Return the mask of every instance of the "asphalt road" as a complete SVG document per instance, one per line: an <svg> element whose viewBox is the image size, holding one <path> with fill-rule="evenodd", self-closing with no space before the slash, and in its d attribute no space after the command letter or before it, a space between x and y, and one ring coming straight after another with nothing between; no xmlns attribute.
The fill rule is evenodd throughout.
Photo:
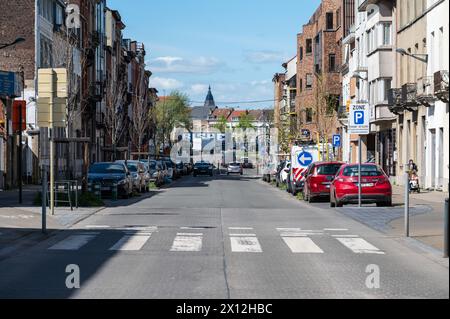
<svg viewBox="0 0 450 319"><path fill-rule="evenodd" d="M153 196L130 205L105 209L80 223L70 230L60 232L50 238L7 259L0 261L0 298L176 298L180 299L213 298L449 298L449 276L448 265L404 244L401 240L377 232L329 208L323 203L310 205L291 198L285 193L249 176L237 177L217 176L213 178L205 177L187 177ZM70 289L66 287L68 265L76 265L80 271L80 289Z"/></svg>

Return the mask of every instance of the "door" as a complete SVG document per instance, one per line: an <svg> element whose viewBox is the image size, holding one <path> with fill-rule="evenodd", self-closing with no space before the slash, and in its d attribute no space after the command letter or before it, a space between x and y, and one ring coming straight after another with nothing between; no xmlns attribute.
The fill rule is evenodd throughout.
<svg viewBox="0 0 450 319"><path fill-rule="evenodd" d="M439 134L438 155L438 174L437 187L441 189L443 188L444 170L444 133L443 128L439 128Z"/></svg>
<svg viewBox="0 0 450 319"><path fill-rule="evenodd" d="M431 143L430 148L431 146L430 152L431 156L430 171L431 185L430 183L431 188L436 188L436 130L431 128L430 133Z"/></svg>

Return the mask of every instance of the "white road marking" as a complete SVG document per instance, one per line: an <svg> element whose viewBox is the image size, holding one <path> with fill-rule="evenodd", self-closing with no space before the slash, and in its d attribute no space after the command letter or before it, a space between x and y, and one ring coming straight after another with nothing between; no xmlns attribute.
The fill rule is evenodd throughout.
<svg viewBox="0 0 450 319"><path fill-rule="evenodd" d="M235 233L233 234L229 234L230 237L256 237L256 234L251 234L239 233Z"/></svg>
<svg viewBox="0 0 450 319"><path fill-rule="evenodd" d="M339 238L358 238L361 236L355 235L332 235L332 237Z"/></svg>
<svg viewBox="0 0 450 319"><path fill-rule="evenodd" d="M301 228L276 228L278 232L279 231L292 232L300 232L301 230Z"/></svg>
<svg viewBox="0 0 450 319"><path fill-rule="evenodd" d="M255 235L255 237L230 237L232 252L243 252L258 253L262 253L262 249L258 240Z"/></svg>
<svg viewBox="0 0 450 319"><path fill-rule="evenodd" d="M361 238L342 238L337 238L337 240L341 242L344 245L355 253L360 254L385 254L385 253L365 240Z"/></svg>
<svg viewBox="0 0 450 319"><path fill-rule="evenodd" d="M172 247L170 251L173 252L197 252L201 251L202 247L203 234L196 234L178 233L173 243Z"/></svg>
<svg viewBox="0 0 450 319"><path fill-rule="evenodd" d="M116 244L109 249L111 251L137 251L141 249L150 238L152 234L141 234L137 233L139 234L129 235L123 236Z"/></svg>
<svg viewBox="0 0 450 319"><path fill-rule="evenodd" d="M227 229L232 230L253 230L253 227L230 227Z"/></svg>
<svg viewBox="0 0 450 319"><path fill-rule="evenodd" d="M111 227L112 226L102 225L89 225L84 227L87 229L107 229Z"/></svg>
<svg viewBox="0 0 450 319"><path fill-rule="evenodd" d="M322 249L313 242L310 238L306 237L283 237L284 242L286 243L293 253L317 253L321 254L324 253Z"/></svg>
<svg viewBox="0 0 450 319"><path fill-rule="evenodd" d="M343 231L348 231L348 229L332 228L325 228L324 231L334 231L338 232Z"/></svg>
<svg viewBox="0 0 450 319"><path fill-rule="evenodd" d="M88 243L96 237L98 235L92 234L88 234L90 235L83 234L85 235L74 235L70 236L49 248L49 250L77 250L79 249Z"/></svg>

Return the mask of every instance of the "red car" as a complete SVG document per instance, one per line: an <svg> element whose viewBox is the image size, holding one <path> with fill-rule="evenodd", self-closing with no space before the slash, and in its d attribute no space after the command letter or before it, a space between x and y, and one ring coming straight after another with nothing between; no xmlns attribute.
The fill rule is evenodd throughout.
<svg viewBox="0 0 450 319"><path fill-rule="evenodd" d="M305 181L303 189L303 197L305 201L313 202L316 198L323 197L330 197L330 187L334 177L343 164L344 163L338 162L317 162L310 165L307 170L305 174Z"/></svg>
<svg viewBox="0 0 450 319"><path fill-rule="evenodd" d="M364 203L376 203L378 207L388 206L392 206L392 187L388 177L380 167L374 164L362 164L361 169L362 201ZM345 204L358 203L358 164L348 164L341 167L332 183L330 191L330 203L331 207L341 207Z"/></svg>

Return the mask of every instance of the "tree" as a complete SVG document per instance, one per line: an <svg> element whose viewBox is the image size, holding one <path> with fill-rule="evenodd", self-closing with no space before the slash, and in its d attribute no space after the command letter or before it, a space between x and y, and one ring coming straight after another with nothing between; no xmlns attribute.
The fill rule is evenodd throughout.
<svg viewBox="0 0 450 319"><path fill-rule="evenodd" d="M155 109L150 111L150 115L155 125L155 131L156 135L155 144L156 149L159 150L160 145L172 147L173 143L171 136L172 133L175 128L183 128L189 131L192 129L192 124L190 115L189 100L188 96L177 91L173 91L168 97L161 98L156 104Z"/></svg>
<svg viewBox="0 0 450 319"><path fill-rule="evenodd" d="M146 133L149 128L150 120L149 106L148 99L148 71L145 71L143 67L139 71L138 81L135 95L133 99L134 102L132 106L131 115L131 122L129 126L131 141L134 146L137 150L140 158L142 150L143 140Z"/></svg>
<svg viewBox="0 0 450 319"><path fill-rule="evenodd" d="M223 133L225 133L228 127L228 122L227 118L223 115L221 115L218 120L217 123L212 126L220 132Z"/></svg>
<svg viewBox="0 0 450 319"><path fill-rule="evenodd" d="M315 91L316 104L315 105L315 112L317 127L317 131L319 134L319 139L318 143L323 142L328 144L336 126L336 109L338 105L339 101L338 96L331 94L327 91L327 85L326 81L322 75L317 75L317 83Z"/></svg>
<svg viewBox="0 0 450 319"><path fill-rule="evenodd" d="M253 124L254 118L247 112L246 112L239 117L239 122L237 126L237 128L242 130L244 135L245 156L248 157L248 137L247 132L249 129L254 130L256 130L256 128Z"/></svg>
<svg viewBox="0 0 450 319"><path fill-rule="evenodd" d="M124 108L127 85L126 78L123 76L116 79L109 78L107 81L106 96L105 121L105 129L110 139L112 148L113 148L112 159L114 161L116 160L117 152L116 153L117 146L127 129L126 122L126 113Z"/></svg>

